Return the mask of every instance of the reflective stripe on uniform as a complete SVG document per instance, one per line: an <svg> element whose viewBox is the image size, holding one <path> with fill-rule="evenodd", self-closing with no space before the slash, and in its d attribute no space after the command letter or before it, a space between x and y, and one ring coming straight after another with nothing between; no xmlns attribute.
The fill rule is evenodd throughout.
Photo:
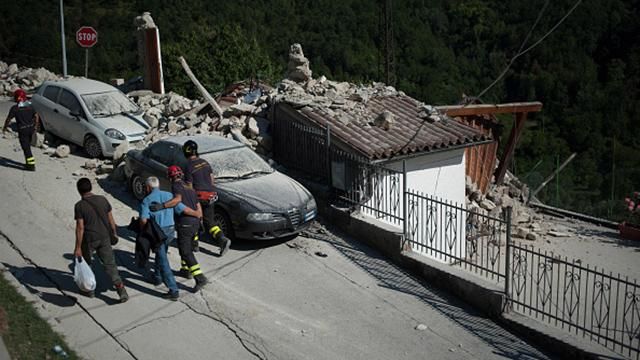
<svg viewBox="0 0 640 360"><path fill-rule="evenodd" d="M201 269L199 264L198 264L191 266L189 269L194 276L198 275L203 273Z"/></svg>
<svg viewBox="0 0 640 360"><path fill-rule="evenodd" d="M35 158L33 157L28 157L30 158L26 158L26 164L29 165L35 165Z"/></svg>
<svg viewBox="0 0 640 360"><path fill-rule="evenodd" d="M181 270L185 270L188 271L189 269L189 268L184 260L182 260L181 263Z"/></svg>
<svg viewBox="0 0 640 360"><path fill-rule="evenodd" d="M222 231L219 226L214 226L210 228L209 233L214 236L216 236Z"/></svg>
<svg viewBox="0 0 640 360"><path fill-rule="evenodd" d="M196 241L200 240L199 239L199 237L197 233L196 235L195 235L193 240Z"/></svg>

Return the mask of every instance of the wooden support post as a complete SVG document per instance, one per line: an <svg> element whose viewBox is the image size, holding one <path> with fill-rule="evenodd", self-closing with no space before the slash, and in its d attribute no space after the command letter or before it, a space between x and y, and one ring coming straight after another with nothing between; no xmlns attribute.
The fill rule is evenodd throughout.
<svg viewBox="0 0 640 360"><path fill-rule="evenodd" d="M500 160L500 162L495 174L496 184L498 185L502 184L508 165L511 161L518 141L523 129L526 119L527 115L526 111L521 113L516 113L515 122L503 154Z"/></svg>
<svg viewBox="0 0 640 360"><path fill-rule="evenodd" d="M222 110L215 100L206 89L199 81L195 76L189 67L185 59L180 55L179 60L187 75L191 80L207 102L211 105L215 112L222 118L224 116L222 115L223 111Z"/></svg>

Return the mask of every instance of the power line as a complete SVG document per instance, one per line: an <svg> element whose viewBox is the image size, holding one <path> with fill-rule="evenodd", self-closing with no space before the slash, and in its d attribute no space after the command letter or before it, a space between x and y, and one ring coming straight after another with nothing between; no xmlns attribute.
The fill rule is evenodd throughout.
<svg viewBox="0 0 640 360"><path fill-rule="evenodd" d="M498 77L486 88L477 95L476 98L480 98L488 91L499 81L501 80L510 68L517 58L525 54L537 46L555 31L573 12L582 2L582 0L578 0L566 14L546 33L543 36L530 46L523 50L522 49L525 45L534 29L537 25L541 19L542 15L549 3L548 0L547 1L541 10L535 22L527 35L522 43L518 52L510 61L506 67Z"/></svg>

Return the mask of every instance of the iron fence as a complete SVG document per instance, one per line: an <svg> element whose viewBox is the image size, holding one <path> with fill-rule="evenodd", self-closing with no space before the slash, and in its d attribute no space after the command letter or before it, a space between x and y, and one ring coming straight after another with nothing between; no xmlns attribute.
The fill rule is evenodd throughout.
<svg viewBox="0 0 640 360"><path fill-rule="evenodd" d="M274 136L273 147L274 157L277 161L290 168L306 172L310 175L322 178L326 178L329 171L327 161L327 151L328 139L326 130L306 125L283 118L278 121L273 122L273 132Z"/></svg>
<svg viewBox="0 0 640 360"><path fill-rule="evenodd" d="M467 269L477 274L491 279L500 280L504 279L504 248L507 238L508 220L490 216L485 212L479 209L469 210L452 202L427 196L427 195L408 190L406 194L408 205L407 228L406 239L411 245L413 250L438 260Z"/></svg>
<svg viewBox="0 0 640 360"><path fill-rule="evenodd" d="M514 310L587 338L623 355L640 359L640 289L635 280L631 281L627 278L583 265L576 261L570 261L566 258L556 257L551 253L541 251L522 244L511 244L512 258L508 273L512 285L506 289L508 298Z"/></svg>
<svg viewBox="0 0 640 360"><path fill-rule="evenodd" d="M402 224L403 220L402 213L403 173L368 163L364 159L336 148L331 148L331 185L336 199L346 203L364 213L381 220L397 225Z"/></svg>

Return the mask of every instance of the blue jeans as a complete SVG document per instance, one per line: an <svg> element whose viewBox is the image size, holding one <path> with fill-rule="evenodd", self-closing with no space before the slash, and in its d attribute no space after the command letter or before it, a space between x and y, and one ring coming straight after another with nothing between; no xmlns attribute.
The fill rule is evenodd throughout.
<svg viewBox="0 0 640 360"><path fill-rule="evenodd" d="M169 289L173 293L179 292L175 278L171 269L167 255L168 248L170 244L175 238L175 231L173 226L171 226L162 228L167 238L158 248L155 257L155 275L157 279L162 281Z"/></svg>

